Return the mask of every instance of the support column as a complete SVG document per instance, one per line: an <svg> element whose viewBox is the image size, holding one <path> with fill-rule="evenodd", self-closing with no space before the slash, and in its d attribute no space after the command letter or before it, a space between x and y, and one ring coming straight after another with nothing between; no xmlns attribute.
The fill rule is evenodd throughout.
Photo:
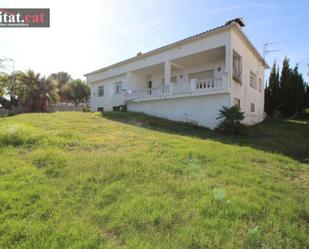
<svg viewBox="0 0 309 249"><path fill-rule="evenodd" d="M233 68L233 51L231 41L229 41L225 46L225 79L222 79L226 81L228 87L231 87L232 78Z"/></svg>
<svg viewBox="0 0 309 249"><path fill-rule="evenodd" d="M132 73L129 71L128 70L126 77L126 81L123 87L126 91L131 90L130 87L131 87Z"/></svg>
<svg viewBox="0 0 309 249"><path fill-rule="evenodd" d="M164 84L165 86L170 84L171 70L171 66L170 61L165 61L164 66Z"/></svg>

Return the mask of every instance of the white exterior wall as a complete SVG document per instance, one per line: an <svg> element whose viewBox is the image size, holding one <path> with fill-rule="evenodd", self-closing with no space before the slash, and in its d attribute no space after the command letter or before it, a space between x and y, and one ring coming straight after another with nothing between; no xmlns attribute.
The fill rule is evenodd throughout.
<svg viewBox="0 0 309 249"><path fill-rule="evenodd" d="M239 83L232 80L231 87L231 100L233 104L233 98L237 98L240 99L240 106L243 112L245 112L245 118L244 123L249 124L254 124L262 121L264 117L264 86L263 84L262 92L258 92L259 88L257 83L257 89L252 88L250 85L250 71L254 72L257 76L257 82L259 77L264 84L264 67L257 59L239 35L238 31L232 30L232 47L242 58L242 84ZM250 110L250 103L255 103L255 111L253 114Z"/></svg>
<svg viewBox="0 0 309 249"><path fill-rule="evenodd" d="M223 105L230 106L234 103L234 98L240 99L240 107L245 113L245 124L253 124L263 120L264 106L264 91L260 92L249 85L250 70L254 72L264 83L264 67L259 62L256 54L239 32L238 27L223 29L219 32L212 33L206 37L198 39L194 39L187 43L173 48L164 49L159 53L155 53L151 54L146 57L136 58L131 61L112 67L108 70L96 72L87 75L87 82L91 84L91 110L96 112L98 107L104 107L104 111L111 111L114 107L125 103L122 95L114 95L114 82L123 81L123 90L142 91L148 89L148 81L152 80L152 88L162 87L164 75L173 77L177 76L177 84L182 84L189 83L189 74L214 69L215 74L215 78L223 78L228 87L226 93L200 96L186 96L179 98L167 98L152 100L128 102L128 111L140 112L176 121L189 122L202 126L214 128L218 122L216 119L219 110ZM187 56L225 46L225 55L214 59L210 62L181 69L173 67L173 70L168 71L164 71L173 60ZM242 57L242 85L232 80L232 67L233 49ZM162 65L162 72L149 75L142 70L155 65ZM103 97L98 97L96 93L98 85L104 85L105 93ZM255 113L250 112L250 103L255 103Z"/></svg>
<svg viewBox="0 0 309 249"><path fill-rule="evenodd" d="M129 72L161 63L172 60L182 57L194 54L208 50L224 46L226 45L230 38L230 32L220 32L206 38L190 42L190 43L173 48L157 54L151 55L147 57L135 60L129 63L118 66L113 67L112 69L101 72L89 74L87 76L87 82L91 83L105 78L109 78Z"/></svg>
<svg viewBox="0 0 309 249"><path fill-rule="evenodd" d="M123 99L122 95L115 95L114 92L114 83L117 82L122 81L124 85L126 82L126 75L116 77L99 81L91 85L91 111L97 111L98 106L99 107L104 107L104 111L111 111L113 110L113 106L118 106L122 104L123 104ZM98 94L98 86L101 86L99 85L104 85L104 96L99 97Z"/></svg>
<svg viewBox="0 0 309 249"><path fill-rule="evenodd" d="M128 105L128 110L134 112L138 112L175 121L185 122L190 123L197 125L211 128L215 128L219 121L217 120L219 108L220 110L223 105L230 105L230 94L217 94L215 95L201 96L180 98L168 99L164 99L149 101L145 101L137 103L129 102Z"/></svg>

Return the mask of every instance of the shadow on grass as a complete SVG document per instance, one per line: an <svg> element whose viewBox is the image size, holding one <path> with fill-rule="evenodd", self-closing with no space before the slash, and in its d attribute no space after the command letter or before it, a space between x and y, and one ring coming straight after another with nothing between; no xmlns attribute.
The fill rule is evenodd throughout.
<svg viewBox="0 0 309 249"><path fill-rule="evenodd" d="M122 112L107 112L102 114L102 117L111 120L136 126L167 133L201 138L202 139L211 139L228 144L233 144L241 146L248 146L269 152L282 154L304 163L309 163L309 124L308 120L294 120L272 121L269 120L257 125L249 127L246 127L244 134L239 136L232 136L218 133L208 129L194 126L190 124L175 122L138 113Z"/></svg>

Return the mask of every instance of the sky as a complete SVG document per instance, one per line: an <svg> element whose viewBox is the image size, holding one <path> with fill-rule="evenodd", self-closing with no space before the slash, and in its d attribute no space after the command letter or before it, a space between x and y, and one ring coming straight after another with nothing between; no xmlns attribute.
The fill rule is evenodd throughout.
<svg viewBox="0 0 309 249"><path fill-rule="evenodd" d="M285 56L289 57L292 66L298 65L307 82L309 82L307 74L309 61L309 24L308 20L309 8L309 0L289 1L281 0L277 1L251 0L236 1L230 0L186 0L89 0L85 1L61 0L12 0L6 1L0 0L0 8L50 8L51 28L0 28L0 57L14 58L16 70L26 70L30 68L45 75L60 71L67 71L75 78L84 78L84 74L134 56L139 52L145 52L224 24L228 20L238 17L243 17L246 25L244 31L261 54L263 50L263 44L267 42L275 42L269 49L279 51L267 54L266 60L270 66L275 60L280 64Z"/></svg>

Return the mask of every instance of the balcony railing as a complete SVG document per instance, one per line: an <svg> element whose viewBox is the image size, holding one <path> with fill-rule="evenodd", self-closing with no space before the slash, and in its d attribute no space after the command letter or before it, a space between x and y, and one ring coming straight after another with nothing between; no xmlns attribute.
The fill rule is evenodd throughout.
<svg viewBox="0 0 309 249"><path fill-rule="evenodd" d="M219 79L213 79L199 80L193 79L190 83L182 84L178 84L172 83L169 85L157 88L151 88L146 90L138 91L126 91L124 94L125 100L129 100L150 99L161 98L169 96L183 95L190 94L192 95L201 93L205 93L205 94L225 89L227 88L227 84L225 84L221 78Z"/></svg>

